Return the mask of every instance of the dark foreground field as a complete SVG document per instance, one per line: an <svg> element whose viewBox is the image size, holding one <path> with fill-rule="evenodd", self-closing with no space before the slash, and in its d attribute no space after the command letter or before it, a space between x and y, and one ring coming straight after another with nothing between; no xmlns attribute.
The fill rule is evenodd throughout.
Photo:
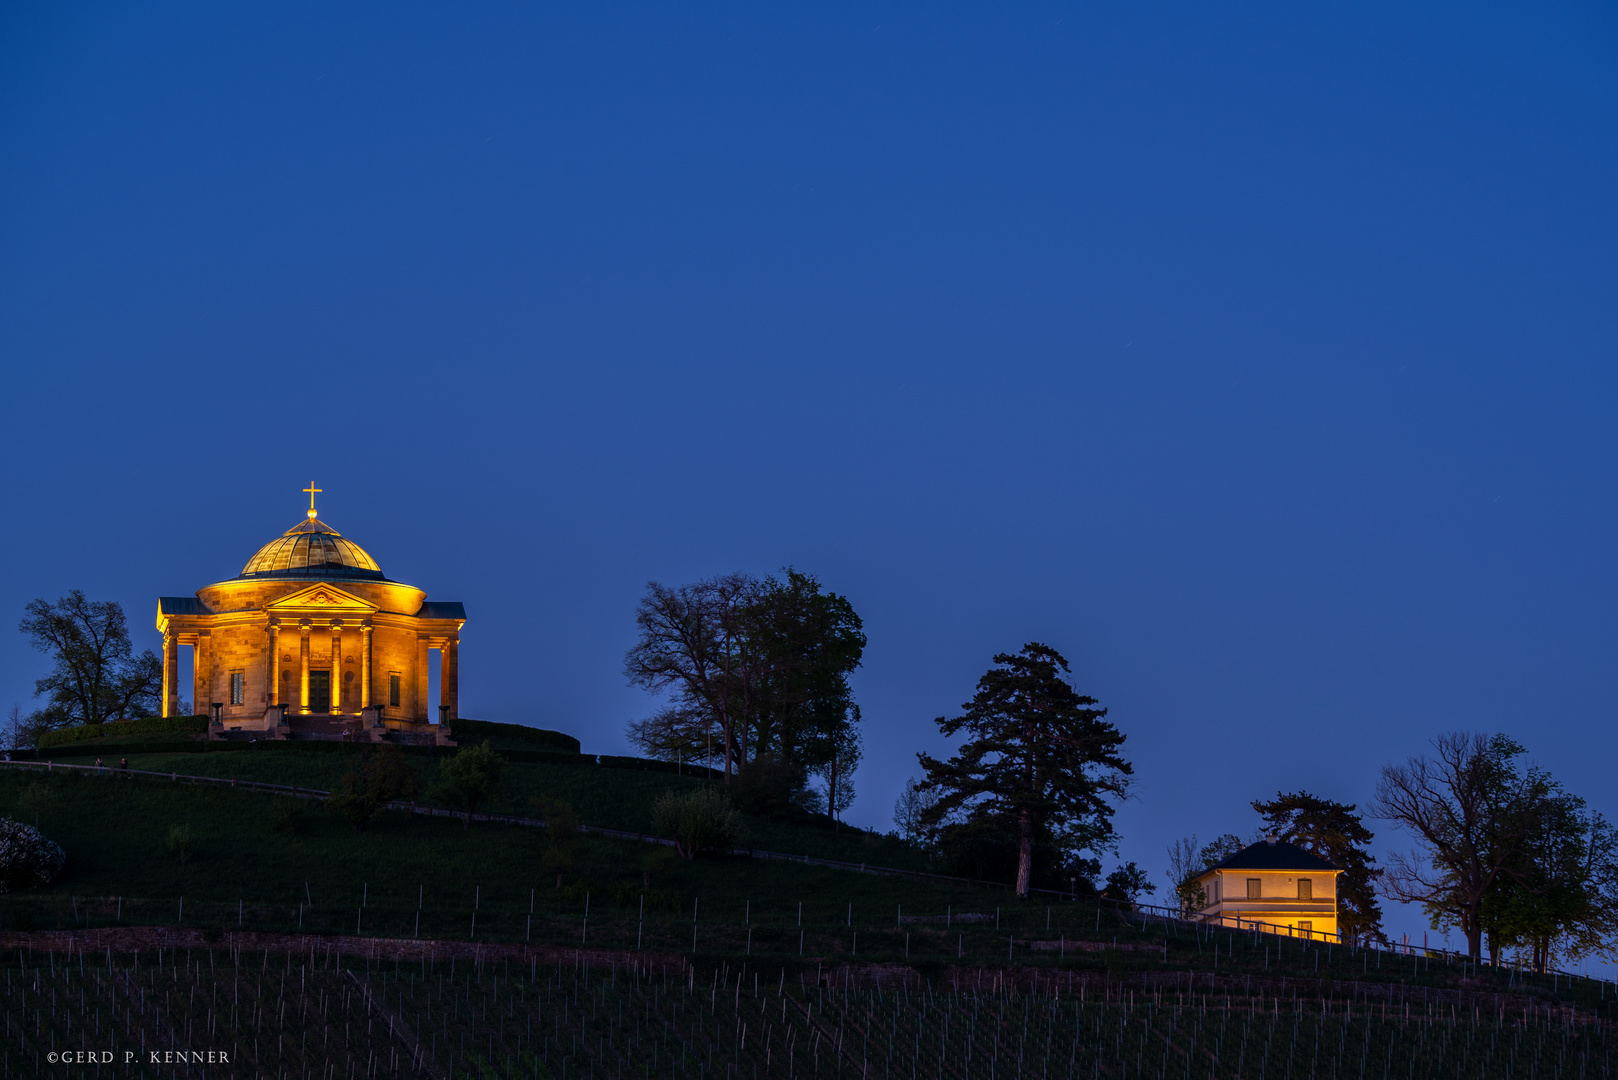
<svg viewBox="0 0 1618 1080"><path fill-rule="evenodd" d="M863 971L856 990L852 971L769 964L710 964L657 956L613 961L506 955L493 960L348 960L315 946L301 954L219 948L117 953L14 951L4 956L4 1076L357 1078L746 1077L905 1078L1241 1077L1610 1077L1612 1028L1569 1010L1537 1007L1486 1010L1411 992L1372 997L1345 992L1323 996L1312 986L1243 988L1234 976L1200 982L1176 976L1034 976L956 969L929 983L901 972Z"/></svg>

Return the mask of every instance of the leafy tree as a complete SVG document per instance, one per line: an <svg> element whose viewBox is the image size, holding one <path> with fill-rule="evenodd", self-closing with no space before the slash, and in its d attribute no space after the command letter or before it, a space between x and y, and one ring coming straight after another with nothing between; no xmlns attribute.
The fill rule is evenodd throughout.
<svg viewBox="0 0 1618 1080"><path fill-rule="evenodd" d="M1447 733L1433 740L1435 757L1412 757L1403 765L1384 765L1372 807L1373 814L1391 822L1417 840L1419 852L1390 854L1384 878L1387 895L1401 901L1422 904L1436 926L1453 925L1466 937L1471 959L1481 960L1485 902L1502 877L1521 877L1524 852L1552 794L1547 777L1537 769L1520 770L1515 763L1525 748L1501 734L1488 739L1480 734Z"/></svg>
<svg viewBox="0 0 1618 1080"><path fill-rule="evenodd" d="M1548 796L1509 873L1502 874L1483 902L1480 919L1488 936L1491 955L1497 964L1503 948L1521 949L1535 971L1546 971L1557 957L1576 959L1592 955L1613 955L1612 941L1618 930L1618 835L1600 814L1590 812L1583 798L1569 794L1547 777Z"/></svg>
<svg viewBox="0 0 1618 1080"><path fill-rule="evenodd" d="M635 615L641 637L626 655L625 672L631 684L653 692L673 691L675 700L648 719L631 725L629 739L648 753L661 757L705 755L715 733L719 736L725 775L729 777L736 762L746 759L746 718L754 706L761 666L757 642L749 636L749 611L759 592L757 581L749 575L736 573L673 588L651 581Z"/></svg>
<svg viewBox="0 0 1618 1080"><path fill-rule="evenodd" d="M1126 737L1105 719L1106 710L1094 708L1095 699L1079 694L1061 676L1069 670L1066 660L1049 646L1031 642L1017 654L997 654L961 716L936 721L946 737L965 731L971 736L947 762L923 753L917 756L927 777L920 787L940 794L923 816L924 825L936 825L952 814L962 815L959 828L1014 836L1017 850L1016 894L1025 897L1031 885L1036 839L1043 837L1070 857L1085 849L1097 853L1112 846L1111 801L1125 796L1132 768L1118 753Z"/></svg>
<svg viewBox="0 0 1618 1080"><path fill-rule="evenodd" d="M1381 926L1382 913L1376 897L1375 883L1383 872L1374 866L1375 858L1366 850L1375 837L1363 824L1354 804L1342 804L1303 792L1278 794L1272 801L1253 800L1252 807L1265 821L1267 830L1284 842L1294 844L1322 857L1344 871L1337 879L1338 926L1344 940L1357 942L1386 941Z"/></svg>
<svg viewBox="0 0 1618 1080"><path fill-rule="evenodd" d="M431 787L429 794L434 799L463 809L463 829L469 829L472 816L478 807L491 800L497 795L503 778L506 762L493 750L489 741L485 740L481 745L460 749L441 769L442 778Z"/></svg>
<svg viewBox="0 0 1618 1080"><path fill-rule="evenodd" d="M846 719L827 740L829 755L819 766L818 771L825 781L826 813L836 822L840 823L842 814L852 805L856 793L852 777L864 755L859 727L860 712L856 704L852 709L852 717Z"/></svg>
<svg viewBox="0 0 1618 1080"><path fill-rule="evenodd" d="M740 767L727 786L727 793L738 809L745 813L777 820L800 818L815 805L814 794L808 787L803 771L776 753L765 753L757 756Z"/></svg>
<svg viewBox="0 0 1618 1080"><path fill-rule="evenodd" d="M419 789L419 775L408 763L398 745L385 744L364 750L339 779L326 801L328 808L344 817L356 832L363 831L389 803L403 799L414 798Z"/></svg>
<svg viewBox="0 0 1618 1080"><path fill-rule="evenodd" d="M788 567L782 579L771 577L759 582L754 601L746 608L747 632L757 646L753 651L760 665L754 711L748 718L748 742L755 754L774 753L824 781L827 813L835 819L853 800L852 776L861 757L858 706L854 704L848 677L860 664L866 642L861 620L845 597L823 591L817 579Z"/></svg>
<svg viewBox="0 0 1618 1080"><path fill-rule="evenodd" d="M31 714L19 727L19 734L32 744L42 732L62 727L99 723L118 717L142 717L156 714L160 701L162 660L149 650L134 655L123 610L117 602L90 602L80 590L74 590L54 603L41 598L28 603L19 629L35 648L51 657L54 666L49 674L35 683L35 696L47 699L44 707Z"/></svg>
<svg viewBox="0 0 1618 1080"><path fill-rule="evenodd" d="M742 818L721 791L706 786L684 794L667 791L655 804L653 812L654 827L660 836L674 841L675 850L683 859L692 860L703 851L728 851L740 842Z"/></svg>
<svg viewBox="0 0 1618 1080"><path fill-rule="evenodd" d="M705 757L718 745L727 778L745 762L764 754L776 754L804 774L823 777L832 815L847 804L848 778L859 757L858 714L846 676L859 665L866 641L859 618L846 598L823 591L815 577L787 568L781 578L731 574L673 588L650 582L635 615L641 637L626 656L625 671L630 683L652 692L672 693L672 700L650 717L630 725L629 738L648 755L671 760Z"/></svg>
<svg viewBox="0 0 1618 1080"><path fill-rule="evenodd" d="M1131 861L1116 868L1106 879L1105 884L1107 897L1134 905L1142 894L1154 894L1157 887L1150 881L1146 872Z"/></svg>

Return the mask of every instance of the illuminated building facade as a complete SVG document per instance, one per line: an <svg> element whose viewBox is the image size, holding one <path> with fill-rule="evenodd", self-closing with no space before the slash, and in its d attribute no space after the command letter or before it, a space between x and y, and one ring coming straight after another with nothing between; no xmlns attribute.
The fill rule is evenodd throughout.
<svg viewBox="0 0 1618 1080"><path fill-rule="evenodd" d="M1233 927L1245 927L1320 940L1336 940L1337 928L1336 877L1343 871L1322 858L1296 845L1266 840L1250 845L1197 877L1207 903L1200 913L1202 919Z"/></svg>
<svg viewBox="0 0 1618 1080"><path fill-rule="evenodd" d="M307 518L260 548L236 577L204 587L192 597L163 597L158 601L157 628L163 635L163 715L175 715L180 698L180 648L194 649L193 699L196 713L209 712L214 732L261 731L276 736L340 737L345 731L375 738L386 730L444 737L439 722L458 717L458 652L465 611L460 602L428 601L423 590L387 579L371 555L316 517L312 484ZM429 702L431 650L439 650L439 701Z"/></svg>

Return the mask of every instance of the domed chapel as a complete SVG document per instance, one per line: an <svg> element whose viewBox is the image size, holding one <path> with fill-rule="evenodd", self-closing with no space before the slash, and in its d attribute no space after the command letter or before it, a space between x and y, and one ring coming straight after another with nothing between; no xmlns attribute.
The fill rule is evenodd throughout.
<svg viewBox="0 0 1618 1080"><path fill-rule="evenodd" d="M211 737L250 737L256 731L272 738L359 738L447 741L443 722L458 715L458 646L466 615L461 602L427 601L424 590L388 579L367 551L318 519L312 483L307 518L258 549L236 577L200 588L194 597L161 597L158 604L157 629L163 634L163 716L175 715L179 705L180 647L194 649L193 699L197 713L208 710ZM430 651L439 650L439 697L435 715L429 698Z"/></svg>

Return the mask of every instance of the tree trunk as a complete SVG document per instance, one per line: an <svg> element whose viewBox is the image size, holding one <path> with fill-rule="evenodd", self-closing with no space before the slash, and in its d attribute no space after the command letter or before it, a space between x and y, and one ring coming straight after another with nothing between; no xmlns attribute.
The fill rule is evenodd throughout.
<svg viewBox="0 0 1618 1080"><path fill-rule="evenodd" d="M1469 920L1469 925L1466 926L1465 931L1468 943L1469 957L1474 962L1480 961L1482 957L1482 930L1475 920Z"/></svg>
<svg viewBox="0 0 1618 1080"><path fill-rule="evenodd" d="M465 812L463 819L463 831L469 831L472 814L473 811L469 805Z"/></svg>
<svg viewBox="0 0 1618 1080"><path fill-rule="evenodd" d="M1024 809L1020 815L1018 868L1015 893L1019 897L1026 898L1029 892L1031 877L1031 857L1033 833L1030 810Z"/></svg>
<svg viewBox="0 0 1618 1080"><path fill-rule="evenodd" d="M837 782L838 778L837 757L834 753L831 763L828 788L828 814L834 820L834 831L838 831L838 825L836 805L837 799Z"/></svg>

